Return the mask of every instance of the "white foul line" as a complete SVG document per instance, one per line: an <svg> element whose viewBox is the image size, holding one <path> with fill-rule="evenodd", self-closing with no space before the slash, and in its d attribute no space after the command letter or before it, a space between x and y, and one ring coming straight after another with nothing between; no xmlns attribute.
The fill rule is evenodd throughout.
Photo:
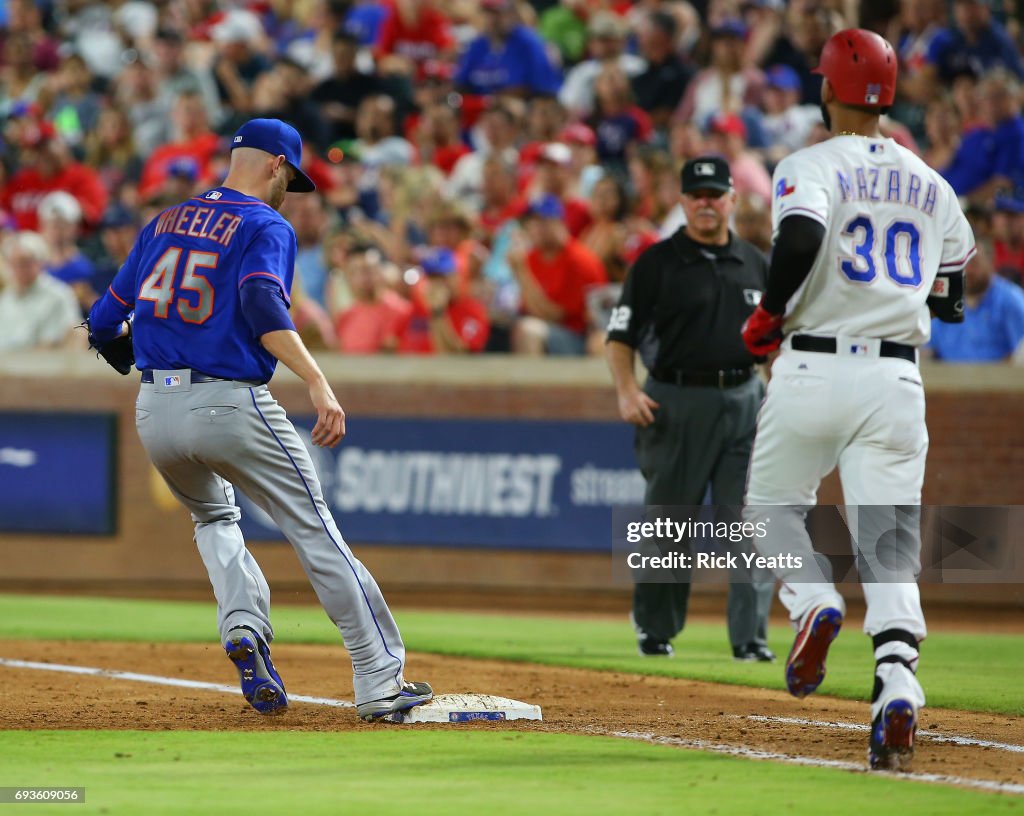
<svg viewBox="0 0 1024 816"><path fill-rule="evenodd" d="M100 677L110 679L131 681L241 695L241 689L236 686L115 670L62 664L34 662L0 658L0 666L15 668L42 670ZM355 708L354 703L328 698L289 694L289 701L344 708Z"/></svg>
<svg viewBox="0 0 1024 816"><path fill-rule="evenodd" d="M861 763L771 752L734 745L656 735L650 733L588 729L592 733L624 739L637 740L655 744L703 750L757 760L772 760L790 764L859 772L866 772L866 766ZM0 657L0 666L17 669L41 670L201 690L241 695L241 690L236 686L92 667L18 660ZM992 792L1024 794L1024 785L929 773L893 773L875 771L872 775L882 775L905 780L958 785ZM354 708L354 703L323 697L288 694L290 701L343 708ZM829 725L860 730L861 726L781 718L752 717L750 719L818 725ZM986 745L981 740L963 744Z"/></svg>
<svg viewBox="0 0 1024 816"><path fill-rule="evenodd" d="M789 764L861 772L867 772L866 764L765 751L740 746L674 737L661 736L649 733L621 731L613 732L594 731L610 736L647 742L655 744L697 749L757 760L771 760ZM950 784L993 792L1024 795L1024 784L1007 783L932 773L901 773L886 771L872 771L870 775L923 782Z"/></svg>
<svg viewBox="0 0 1024 816"><path fill-rule="evenodd" d="M935 742L989 748L1015 753L1024 753L1024 745L1012 744L978 739L956 735L949 735L920 728L917 732L917 737L924 737ZM865 724L823 721L806 719L758 715L748 715L743 718L753 721L763 722L814 726L820 728L828 728L868 732L871 727Z"/></svg>

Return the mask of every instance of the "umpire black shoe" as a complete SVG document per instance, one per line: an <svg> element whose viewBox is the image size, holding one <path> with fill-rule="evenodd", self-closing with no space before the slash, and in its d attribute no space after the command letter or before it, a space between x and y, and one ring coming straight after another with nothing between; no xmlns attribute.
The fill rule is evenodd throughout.
<svg viewBox="0 0 1024 816"><path fill-rule="evenodd" d="M766 645L755 643L751 643L743 646L738 646L733 648L733 653L735 661L748 662L775 662L776 656Z"/></svg>
<svg viewBox="0 0 1024 816"><path fill-rule="evenodd" d="M661 640L648 636L643 636L638 639L638 651L641 657L672 657L674 653L672 646L668 641Z"/></svg>

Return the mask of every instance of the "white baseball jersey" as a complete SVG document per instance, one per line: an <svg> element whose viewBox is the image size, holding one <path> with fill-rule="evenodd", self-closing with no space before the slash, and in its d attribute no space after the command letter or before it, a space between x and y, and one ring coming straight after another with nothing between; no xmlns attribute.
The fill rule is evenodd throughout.
<svg viewBox="0 0 1024 816"><path fill-rule="evenodd" d="M884 339L920 346L930 338L930 317L926 302L938 273L960 270L974 254L974 236L951 187L939 174L911 152L890 139L855 136L837 136L789 155L777 165L774 176L773 225L776 234L783 219L790 214L811 217L825 226L826 236L809 276L789 303L783 331Z"/></svg>

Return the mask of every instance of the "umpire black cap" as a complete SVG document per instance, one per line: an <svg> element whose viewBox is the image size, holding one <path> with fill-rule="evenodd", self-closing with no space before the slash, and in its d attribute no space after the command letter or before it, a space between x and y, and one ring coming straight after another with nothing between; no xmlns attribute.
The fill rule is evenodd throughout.
<svg viewBox="0 0 1024 816"><path fill-rule="evenodd" d="M727 192L733 189L731 173L728 163L722 158L718 156L704 156L688 161L684 166L681 173L681 185L683 194L697 190L718 190Z"/></svg>

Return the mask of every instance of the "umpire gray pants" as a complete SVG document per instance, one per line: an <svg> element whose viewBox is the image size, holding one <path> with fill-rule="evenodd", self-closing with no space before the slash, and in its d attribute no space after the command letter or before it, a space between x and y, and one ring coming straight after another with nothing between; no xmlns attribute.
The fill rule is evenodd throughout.
<svg viewBox="0 0 1024 816"><path fill-rule="evenodd" d="M246 548L238 523L240 512L234 501L234 484L271 517L293 547L325 611L338 628L353 662L355 701L360 703L396 694L402 681L405 653L399 630L373 577L348 548L326 504L310 456L282 407L274 399L266 386L227 381L190 383L188 370L156 372L155 384L142 384L136 405L136 426L149 457L179 501L190 511L195 525L195 541L208 572L218 606L218 624L222 642L230 628L247 625L271 642L270 590L257 562ZM164 386L165 374L178 377L179 385Z"/></svg>
<svg viewBox="0 0 1024 816"><path fill-rule="evenodd" d="M732 506L735 517L721 520L739 521L758 412L765 391L762 381L757 376L736 388L682 387L648 378L643 390L659 404L653 425L636 429L635 448L638 464L647 484L645 500L646 505L701 505L710 484L712 504ZM767 621L774 593L774 579L770 572L763 570L750 574L740 570L731 575L727 608L728 634L732 647L766 643ZM633 617L638 630L659 640L672 640L685 626L691 585L687 582L673 583L637 583L634 590ZM750 541L734 545L737 552L752 552Z"/></svg>

